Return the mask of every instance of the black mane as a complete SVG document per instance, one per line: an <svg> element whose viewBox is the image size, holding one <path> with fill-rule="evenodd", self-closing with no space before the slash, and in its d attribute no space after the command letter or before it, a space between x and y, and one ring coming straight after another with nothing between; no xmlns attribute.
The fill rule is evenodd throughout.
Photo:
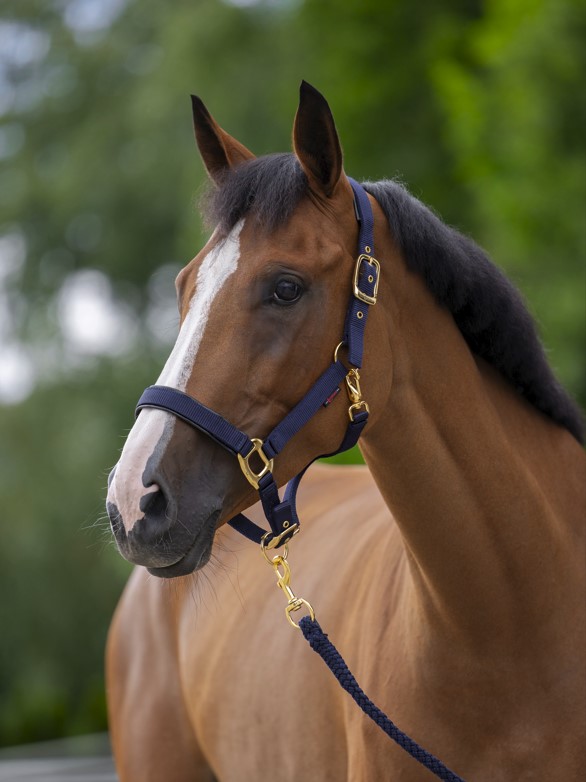
<svg viewBox="0 0 586 782"><path fill-rule="evenodd" d="M376 198L386 216L393 235L403 254L408 267L422 276L437 301L449 310L471 350L494 366L533 405L571 433L579 442L584 443L584 423L578 408L555 377L548 363L534 323L519 292L473 241L446 225L430 210L394 181L384 180L376 183L364 183L365 189ZM249 211L268 231L287 222L303 197L309 193L307 179L294 155L286 153L263 157L249 162L228 173L220 186L209 195L204 210L208 219L228 231Z"/></svg>

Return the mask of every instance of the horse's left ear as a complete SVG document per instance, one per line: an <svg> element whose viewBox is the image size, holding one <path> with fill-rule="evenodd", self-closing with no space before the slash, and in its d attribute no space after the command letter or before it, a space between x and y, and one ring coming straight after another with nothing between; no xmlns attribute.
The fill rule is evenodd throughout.
<svg viewBox="0 0 586 782"><path fill-rule="evenodd" d="M327 102L321 93L303 80L300 89L300 102L295 119L293 133L293 144L294 150L310 182L312 189L323 192L327 197L331 197L342 173L342 152L332 113Z"/></svg>
<svg viewBox="0 0 586 782"><path fill-rule="evenodd" d="M191 95L194 127L198 147L204 164L209 175L217 185L225 172L248 160L254 159L255 155L239 142L223 130L216 122L210 114L199 97Z"/></svg>

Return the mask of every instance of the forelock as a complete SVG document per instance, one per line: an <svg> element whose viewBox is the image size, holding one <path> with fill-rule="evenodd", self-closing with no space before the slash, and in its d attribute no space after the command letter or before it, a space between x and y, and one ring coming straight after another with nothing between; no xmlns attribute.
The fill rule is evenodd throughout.
<svg viewBox="0 0 586 782"><path fill-rule="evenodd" d="M230 231L239 220L250 214L263 227L270 231L287 222L302 199L309 191L308 181L295 155L291 153L282 153L260 157L227 171L219 185L209 189L204 195L201 204L201 211L207 223L214 226L218 224L222 231Z"/></svg>

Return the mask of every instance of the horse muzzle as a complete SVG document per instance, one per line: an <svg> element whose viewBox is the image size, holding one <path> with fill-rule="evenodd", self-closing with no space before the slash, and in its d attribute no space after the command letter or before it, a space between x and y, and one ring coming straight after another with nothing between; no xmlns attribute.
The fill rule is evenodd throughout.
<svg viewBox="0 0 586 782"><path fill-rule="evenodd" d="M216 525L221 511L221 504L197 503L191 505L195 510L187 514L183 511L181 516L176 502L170 498L172 493L157 484L151 485L141 498L138 508L141 515L134 519L123 518L118 503L113 478L116 467L110 475L107 511L118 548L122 556L133 564L146 567L152 575L163 578L170 578L186 575L204 566L210 558Z"/></svg>

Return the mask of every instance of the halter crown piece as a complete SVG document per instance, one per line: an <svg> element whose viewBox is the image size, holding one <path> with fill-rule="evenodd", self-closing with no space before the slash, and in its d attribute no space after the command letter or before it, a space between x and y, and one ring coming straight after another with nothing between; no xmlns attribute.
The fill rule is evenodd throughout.
<svg viewBox="0 0 586 782"><path fill-rule="evenodd" d="M206 434L227 450L237 456L244 476L259 493L261 503L270 528L268 533L241 513L228 522L236 530L258 544L264 539L264 548L271 549L287 543L299 530L300 523L296 508L296 497L301 479L313 460L287 484L282 502L272 473L274 459L291 439L315 414L321 407L327 407L340 390L340 384L345 381L350 402L348 428L337 451L317 457L330 456L346 451L355 445L368 420L369 410L360 393L359 370L362 366L364 335L369 307L376 303L381 266L374 257L374 244L373 240L374 218L367 194L359 183L349 177L354 194L355 213L359 226L358 255L354 272L353 285L345 322L343 338L335 353L333 362L298 403L264 439L251 438L220 415L186 394L171 387L154 385L147 388L139 399L136 409L137 416L143 408L157 408L170 412ZM338 349L344 345L347 349L350 370L338 359ZM253 456L262 469L256 470L249 462Z"/></svg>

